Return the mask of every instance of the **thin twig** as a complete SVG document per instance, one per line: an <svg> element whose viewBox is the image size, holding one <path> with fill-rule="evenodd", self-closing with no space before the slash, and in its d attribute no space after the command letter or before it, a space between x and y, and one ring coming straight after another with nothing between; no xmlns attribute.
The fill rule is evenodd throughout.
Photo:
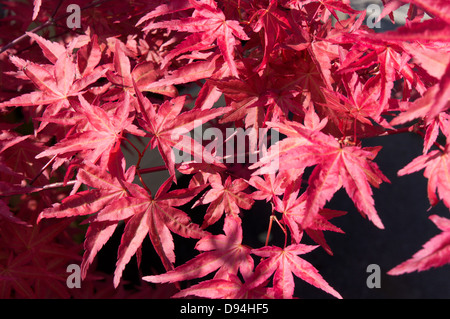
<svg viewBox="0 0 450 319"><path fill-rule="evenodd" d="M52 159L51 159L44 165L36 176L30 181L30 185L31 185L36 181L38 177L42 175L42 174L49 166L54 160L55 160L56 156L55 154Z"/></svg>

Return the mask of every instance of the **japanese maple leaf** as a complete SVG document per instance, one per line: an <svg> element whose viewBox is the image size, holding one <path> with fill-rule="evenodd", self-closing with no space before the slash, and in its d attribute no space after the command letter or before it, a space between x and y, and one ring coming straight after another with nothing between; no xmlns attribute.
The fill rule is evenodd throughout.
<svg viewBox="0 0 450 319"><path fill-rule="evenodd" d="M0 200L0 220L5 220L9 222L18 224L23 225L27 225L27 223L26 223L14 215L11 211L7 204L4 200Z"/></svg>
<svg viewBox="0 0 450 319"><path fill-rule="evenodd" d="M277 195L281 195L284 193L286 180L286 174L280 172L277 174L264 174L263 177L256 175L251 176L248 182L252 186L257 189L256 191L251 194L253 199L258 200L266 200L266 203Z"/></svg>
<svg viewBox="0 0 450 319"><path fill-rule="evenodd" d="M241 220L235 216L229 216L225 218L224 231L225 234L213 235L208 235L199 240L196 246L197 251L198 250L203 252L185 263L166 273L143 277L143 280L155 283L176 282L199 278L203 277L213 272L218 271L213 278L226 280L232 275L237 275L239 270L244 278L248 278L251 274L253 269L253 260L250 255L250 248L242 244L242 229Z"/></svg>
<svg viewBox="0 0 450 319"><path fill-rule="evenodd" d="M112 116L108 114L99 106L93 105L86 101L82 95L79 95L80 104L76 103L72 104L75 110L85 115L90 125L90 129L70 135L51 147L36 156L36 158L40 158L48 156L66 156L80 153L84 156L84 160L94 163L101 161L101 167L110 168L115 164L117 157L120 152L120 145L123 138L124 131L126 131L142 137L145 133L136 128L132 123L135 117L129 117L130 111L130 100L129 93L125 93L123 101L117 102L116 110Z"/></svg>
<svg viewBox="0 0 450 319"><path fill-rule="evenodd" d="M153 63L148 61L137 64L131 71L131 63L129 58L126 54L126 45L116 39L114 47L113 69L107 71L106 76L110 82L116 86L117 96L121 97L125 90L133 90L133 80L135 83L137 88L141 91L148 91L165 95L171 97L175 97L177 94L175 87L171 85L175 83L163 84L157 84L156 80L160 73Z"/></svg>
<svg viewBox="0 0 450 319"><path fill-rule="evenodd" d="M65 271L68 264L79 261L80 257L77 252L79 248L78 245L68 247L63 245L59 240L68 234L63 234L73 220L68 219L47 225L40 224L29 227L12 223L5 227L0 228L1 245L6 248L13 249L9 255L0 255L0 286L1 296L4 297L3 293L14 291L23 298L44 298L48 295L53 295L59 298L68 298L69 296L65 282L67 275Z"/></svg>
<svg viewBox="0 0 450 319"><path fill-rule="evenodd" d="M294 7L298 7L306 5L310 3L319 3L323 6L332 14L335 19L339 21L340 20L336 12L335 13L336 10L345 13L350 14L354 14L359 12L355 10L354 11L348 2L349 1L334 0L292 0L288 1L289 6Z"/></svg>
<svg viewBox="0 0 450 319"><path fill-rule="evenodd" d="M246 283L242 283L238 276L234 275L229 275L228 279L215 279L207 280L180 291L173 296L173 298L181 298L189 296L195 296L203 298L222 299L273 299L274 297L273 288L264 287L264 285L250 289L248 289Z"/></svg>
<svg viewBox="0 0 450 319"><path fill-rule="evenodd" d="M39 13L42 2L42 0L34 0L33 5L34 5L33 12L32 21L36 19Z"/></svg>
<svg viewBox="0 0 450 319"><path fill-rule="evenodd" d="M209 176L209 181L212 188L205 193L194 205L193 207L199 205L209 204L208 208L205 215L202 228L205 228L217 222L222 216L225 213L232 216L238 216L240 212L240 208L247 210L251 208L254 202L250 195L243 192L248 186L245 180L240 178L232 180L231 176L228 176L224 183L222 183L222 177L218 174Z"/></svg>
<svg viewBox="0 0 450 319"><path fill-rule="evenodd" d="M439 135L440 131L446 136L450 136L450 114L442 112L427 125L424 140L423 154L427 154L432 146L436 141Z"/></svg>
<svg viewBox="0 0 450 319"><path fill-rule="evenodd" d="M437 204L439 200L437 195L437 193L446 206L450 208L450 148L448 143L444 151L434 150L426 154L419 156L399 171L397 175L401 176L415 172L424 169L424 175L428 180L428 185L427 190L429 202L433 206Z"/></svg>
<svg viewBox="0 0 450 319"><path fill-rule="evenodd" d="M38 138L31 135L22 136L12 131L8 132L4 131L0 135L0 174L2 182L9 183L12 185L20 185L24 179L33 180L36 176L40 176L35 181L35 185L45 185L49 180L49 171L43 171L41 175L39 173L42 167L46 166L47 159L36 160L35 156L39 154L45 146Z"/></svg>
<svg viewBox="0 0 450 319"><path fill-rule="evenodd" d="M440 82L429 88L422 97L412 102L406 102L402 103L406 106L406 110L401 113L395 118L391 122L392 125L402 124L420 117L424 118L427 122L435 120L439 115L450 108L450 62L447 66Z"/></svg>
<svg viewBox="0 0 450 319"><path fill-rule="evenodd" d="M417 105L420 103L411 103L412 107L400 119L395 119L394 123L407 120L407 118L413 118L426 115L431 120L441 112L446 111L450 106L448 102L450 98L450 67L448 50L437 47L430 46L429 41L448 41L448 36L450 29L450 25L441 20L432 19L419 23L412 23L393 31L377 35L366 35L371 39L381 40L401 45L405 51L401 59L399 53L387 48L383 54L378 54L380 63L380 74L383 79L383 73L387 76L390 68L401 74L410 85L415 87L424 98L427 91L421 80L419 73L413 71L407 62L410 59L409 54L414 58L413 62L419 65L423 68L431 75L440 81L432 87L433 92L428 94L425 105ZM404 41L419 41L419 44L415 43L409 44ZM382 89L382 97L390 91ZM427 29L427 33L422 31ZM380 52L378 48L376 51Z"/></svg>
<svg viewBox="0 0 450 319"><path fill-rule="evenodd" d="M247 80L231 78L223 79L219 81L212 81L221 92L224 93L226 99L229 103L231 110L224 115L220 122L222 123L241 120L241 119L245 118L246 127L253 126L257 130L262 127L265 111L265 106L270 103L270 97L268 87L268 80L267 76L260 77L258 74L251 74L251 80Z"/></svg>
<svg viewBox="0 0 450 319"><path fill-rule="evenodd" d="M215 55L210 59L203 61L198 61L187 64L173 71L169 74L162 78L157 81L152 82L148 81L140 85L138 84L138 88L144 91L150 91L157 92L158 88L198 81L198 80L210 78L216 71L216 66L219 56Z"/></svg>
<svg viewBox="0 0 450 319"><path fill-rule="evenodd" d="M258 17L253 26L253 32L259 32L262 28L264 31L264 39L263 43L264 49L264 54L260 64L257 70L259 71L267 65L271 53L273 52L276 45L284 42L289 33L292 33L292 28L286 13L278 8L278 0L271 0L267 8L259 8L253 15Z"/></svg>
<svg viewBox="0 0 450 319"><path fill-rule="evenodd" d="M305 260L297 256L298 255L307 253L315 249L318 246L313 246L301 244L294 244L284 248L273 246L267 246L257 249L252 250L252 254L266 258L260 262L256 268L252 277L253 281L248 284L248 288L256 287L268 279L274 273L273 282L274 294L275 298L284 298L282 299L292 298L294 291L294 275L314 286L321 289L337 298L342 299L341 295L326 282L315 267Z"/></svg>
<svg viewBox="0 0 450 319"><path fill-rule="evenodd" d="M356 146L342 145L331 136L318 131L309 130L299 124L287 122L282 124L267 122L269 126L276 128L289 137L280 141L276 145L276 152L260 159L259 163L252 165L250 169L265 165L269 168L269 172L273 169L271 165L274 160L281 162L284 167L303 169L309 166L316 165L309 178L306 193L306 215L302 224L304 229L310 227L319 210L324 207L325 203L331 199L336 191L343 187L361 213L365 214L379 229L384 227L375 209L370 185L377 187L384 181L389 181L381 172L376 164L371 162L381 148L363 148ZM267 172L261 169L253 173Z"/></svg>
<svg viewBox="0 0 450 319"><path fill-rule="evenodd" d="M175 175L175 157L172 148L175 147L194 156L194 159L202 159L208 163L212 163L218 161L205 151L202 145L187 135L193 129L221 115L229 109L227 108L217 108L199 111L199 110L181 111L185 103L186 96L180 96L165 102L157 108L144 96L135 85L138 102L143 119L140 121L142 128L146 130L151 138L151 144L152 148L157 147L171 175Z"/></svg>
<svg viewBox="0 0 450 319"><path fill-rule="evenodd" d="M75 216L82 216L96 213L116 200L128 194L128 188L133 187L133 182L135 175L135 168L133 165L124 173L122 178L115 177L105 170L101 169L100 167L89 162L85 162L79 168L77 173L76 182L92 188L88 190L78 192L63 199L61 203L56 203L51 207L44 209L40 214L38 218L38 222L45 218L61 218Z"/></svg>
<svg viewBox="0 0 450 319"><path fill-rule="evenodd" d="M117 287L125 267L132 257L139 249L147 233L155 249L161 259L164 266L167 270L173 269L173 265L175 259L173 238L171 232L186 238L201 238L208 234L196 224L192 223L190 218L186 213L174 207L183 205L187 203L195 197L206 185L188 189L180 189L168 192L173 180L171 177L163 183L154 197L144 189L138 186L131 192L133 196L129 196L118 199L113 204L106 207L98 213L93 222L117 222L121 220L127 220L118 251L118 256L114 278L114 286Z"/></svg>
<svg viewBox="0 0 450 319"><path fill-rule="evenodd" d="M165 1L168 3L163 3L157 6L150 12L143 16L135 25L139 25L151 19L153 19L160 16L177 12L182 11L193 8L193 4L188 0L174 0L169 2Z"/></svg>
<svg viewBox="0 0 450 319"><path fill-rule="evenodd" d="M38 90L14 98L6 102L0 103L0 108L11 106L26 106L49 105L45 111L48 116L56 114L64 107L69 107L68 97L76 96L89 86L103 76L107 70L98 70L80 78L76 79L76 67L69 49L66 49L62 44L52 42L32 33L27 34L35 40L42 49L44 56L55 65L42 65L27 61L15 56L10 56L10 60L31 80Z"/></svg>
<svg viewBox="0 0 450 319"><path fill-rule="evenodd" d="M409 63L411 56L399 48L395 42L384 38L379 37L370 33L359 35L347 33L345 36L352 42L357 42L349 53L344 58L340 67L340 71L345 72L349 72L361 69L366 69L376 64L377 68L374 78L370 81L377 80L380 91L380 101L377 113L378 115L388 107L388 103L391 98L392 89L394 88L394 82L398 77L402 77L407 82L409 86L414 87L421 95L425 92L426 88L422 81Z"/></svg>
<svg viewBox="0 0 450 319"><path fill-rule="evenodd" d="M163 65L167 64L169 60L183 53L190 51L209 49L215 40L226 62L230 68L233 76L239 77L234 57L234 48L238 44L236 39L249 40L242 27L240 26L238 21L232 20L227 20L223 12L217 8L216 4L212 1L208 4L204 3L200 4L194 1L190 1L196 9L191 17L173 20L149 23L143 30L146 31L158 28L164 28L168 30L192 32L193 34L188 36L167 55L164 58Z"/></svg>
<svg viewBox="0 0 450 319"><path fill-rule="evenodd" d="M332 251L324 237L323 231L332 231L341 233L345 233L341 229L331 224L328 219L346 214L346 212L327 209L321 209L310 226L304 230L302 227L303 220L306 215L306 192L299 196L299 184L297 181L296 183L292 183L286 187L283 198L281 200L278 196L274 197L274 209L283 214L282 221L289 229L294 243L299 243L302 237L303 230L330 255L333 255Z"/></svg>
<svg viewBox="0 0 450 319"><path fill-rule="evenodd" d="M424 271L434 267L439 267L444 265L450 263L450 220L436 215L428 216L431 220L442 232L429 240L428 242L424 244L422 249L413 255L412 258L391 269L388 273L390 275L398 275L415 271Z"/></svg>
<svg viewBox="0 0 450 319"><path fill-rule="evenodd" d="M79 192L71 195L63 199L61 203L57 203L41 212L38 218L37 222L45 218L60 218L76 216L95 215L104 208L109 205L114 205L115 201L128 195L129 190L134 188L135 167L132 166L120 176L113 176L108 172L86 161L79 169L77 174L76 181L92 188L88 190ZM90 223L86 233L84 244L85 251L81 265L81 273L83 280L86 276L88 267L93 261L97 253L112 236L117 226L118 222L99 222L97 223Z"/></svg>

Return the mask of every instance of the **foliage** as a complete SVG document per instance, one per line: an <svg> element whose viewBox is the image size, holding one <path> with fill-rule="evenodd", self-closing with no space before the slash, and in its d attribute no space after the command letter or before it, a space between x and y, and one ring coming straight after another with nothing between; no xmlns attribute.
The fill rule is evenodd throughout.
<svg viewBox="0 0 450 319"><path fill-rule="evenodd" d="M324 231L344 232L328 220L347 214L325 206L342 187L360 213L378 228L385 228L376 208L372 190L389 181L375 162L381 147L363 147L366 138L409 132L423 136L423 153L397 173L402 176L423 170L428 182L428 197L432 207L441 201L450 209L450 38L450 4L445 0L385 0L383 15L391 15L401 4L411 3L405 26L381 34L363 24L367 12L354 10L347 1L273 0L71 1L81 7L81 27L71 29L64 24L71 15L64 0L1 2L4 13L0 29L2 33L0 111L0 294L2 298L47 298L135 296L234 298L291 298L296 297L294 276L338 298L342 297L332 286L333 278L323 278L316 267L309 263L307 253L319 247L331 255L332 251ZM450 219L432 214L430 218L442 232L430 240L418 253L388 273L394 275L441 266L450 262ZM123 289L122 272L134 257L138 264L152 249L158 257L158 265L138 272L145 282L138 296ZM249 247L244 239L248 230L242 219L258 202L265 203L268 211L259 212L259 222L267 226L267 239L262 247ZM122 231L113 278L94 269L96 256L117 232ZM66 266L80 263L84 292L66 289ZM236 135L224 135L231 129L249 131L243 152L238 144L228 153L230 142ZM145 175L167 170L168 176L154 192ZM179 242L195 242L195 249L187 260L178 261ZM284 244L269 244L272 227L281 227ZM152 148L164 165L149 167L146 161ZM192 137L192 133L211 127L215 137ZM195 207L205 208L200 217L191 210ZM318 245L304 244L306 236ZM337 12L348 14L344 20ZM143 245L147 237L152 245Z"/></svg>

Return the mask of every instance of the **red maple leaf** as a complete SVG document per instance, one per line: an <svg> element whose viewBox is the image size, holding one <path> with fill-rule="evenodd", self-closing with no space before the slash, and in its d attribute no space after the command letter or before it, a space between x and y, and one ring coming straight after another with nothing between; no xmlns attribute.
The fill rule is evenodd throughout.
<svg viewBox="0 0 450 319"><path fill-rule="evenodd" d="M292 27L287 14L278 7L278 0L271 0L267 7L263 7L257 10L253 15L251 21L255 15L257 18L252 28L254 32L260 32L261 29L264 29L264 36L263 40L264 54L260 65L257 70L258 71L266 67L270 57L270 54L275 51L274 48L284 42L288 35L292 33ZM261 6L264 4L258 4L255 4Z"/></svg>
<svg viewBox="0 0 450 319"><path fill-rule="evenodd" d="M240 208L247 210L251 208L254 202L250 195L243 192L248 186L245 180L239 178L233 180L229 175L223 184L220 174L216 174L209 176L209 181L212 188L205 193L193 206L209 204L202 227L205 228L217 222L225 212L228 215L237 217L240 212Z"/></svg>
<svg viewBox="0 0 450 319"><path fill-rule="evenodd" d="M139 249L147 233L164 266L168 270L173 269L173 264L175 259L173 238L171 232L175 233L186 238L201 238L208 234L197 225L194 224L186 213L174 207L183 205L187 203L195 197L198 193L204 189L206 185L188 189L179 189L168 192L174 178L171 177L163 183L154 197L143 188L136 185L131 192L132 196L127 196L119 199L98 213L93 222L117 222L123 220L127 220L118 251L118 256L114 278L114 287L118 286L123 270L132 257Z"/></svg>
<svg viewBox="0 0 450 319"><path fill-rule="evenodd" d="M226 280L233 275L237 275L239 271L244 278L248 278L251 274L253 270L253 260L250 255L250 248L242 244L242 237L243 239L241 220L235 216L228 216L225 218L224 231L225 234L215 235L208 235L199 240L196 245L196 249L203 252L187 262L166 273L162 274L142 277L144 280L155 283L171 282L171 283L203 277L213 272L217 271L213 279L219 279Z"/></svg>
<svg viewBox="0 0 450 319"><path fill-rule="evenodd" d="M336 12L334 11L338 11L349 14L355 14L359 12L355 10L349 4L344 1L338 0L289 0L288 2L289 6L294 7L301 7L306 5L310 3L317 3L327 9L329 13L331 13L336 20L340 20Z"/></svg>
<svg viewBox="0 0 450 319"><path fill-rule="evenodd" d="M321 208L331 199L336 191L344 187L360 212L368 216L371 221L379 228L384 227L375 209L370 185L377 187L384 181L388 182L387 178L383 175L376 164L371 162L381 148L364 148L353 146L342 145L333 137L318 131L311 131L301 125L287 121L286 124L267 123L271 126L277 128L280 132L289 136L276 144L275 151L269 156L261 158L260 162L250 167L267 166L271 170L271 165L274 159L283 163L284 167L303 169L307 167L316 165L308 181L308 187L306 191L306 215L303 221L303 227L308 228Z"/></svg>
<svg viewBox="0 0 450 319"><path fill-rule="evenodd" d="M437 204L439 200L436 194L437 193L446 206L450 208L450 158L449 160L450 152L450 148L448 143L443 153L441 150L434 150L426 154L419 156L406 166L399 171L397 175L401 176L415 172L424 169L424 175L428 180L428 185L427 190L429 202L433 206Z"/></svg>
<svg viewBox="0 0 450 319"><path fill-rule="evenodd" d="M175 147L193 156L196 161L199 159L210 163L216 162L216 159L206 152L201 144L187 135L193 129L221 115L229 109L227 108L216 108L208 110L198 110L182 111L185 102L186 96L180 96L165 102L157 108L145 97L142 94L136 86L135 87L138 101L142 116L141 125L149 134L152 148L157 147L165 163L170 174L174 176L176 160L172 148Z"/></svg>
<svg viewBox="0 0 450 319"><path fill-rule="evenodd" d="M132 188L135 175L135 167L131 166L126 172L122 172L122 176L113 176L108 172L89 162L84 162L79 168L77 173L76 182L93 188L88 190L78 192L63 199L61 203L57 203L50 207L43 210L39 215L38 222L44 218L61 218L75 216L82 216L96 213L108 205L114 203L114 201L128 194L128 188Z"/></svg>
<svg viewBox="0 0 450 319"><path fill-rule="evenodd" d="M218 47L230 69L233 76L238 77L238 73L234 57L234 50L237 43L236 38L243 40L249 39L237 20L227 20L224 14L213 1L206 3L199 3L195 1L190 2L195 9L191 17L174 20L148 23L143 30L146 31L158 28L164 28L168 30L179 31L192 32L193 34L187 37L178 45L164 57L163 65L167 64L173 58L183 53L190 51L199 51L211 48L211 45L216 41Z"/></svg>
<svg viewBox="0 0 450 319"><path fill-rule="evenodd" d="M257 189L256 191L251 194L253 199L258 200L264 200L269 201L277 195L283 195L287 183L290 176L297 178L302 175L288 170L277 173L279 174L264 174L263 177L257 175L251 176L248 182L250 185Z"/></svg>
<svg viewBox="0 0 450 319"><path fill-rule="evenodd" d="M0 297L7 298L13 290L18 298L47 298L51 296L58 298L68 298L69 294L66 282L67 274L65 270L68 264L78 262L80 258L77 252L79 248L75 245L70 247L65 246L61 240L64 236L68 236L67 231L69 225L73 220L68 219L45 225L41 224L28 227L11 222L7 227L0 227L0 243L4 248L0 257Z"/></svg>
<svg viewBox="0 0 450 319"><path fill-rule="evenodd" d="M450 263L450 219L445 218L435 215L431 215L430 218L432 221L442 232L429 240L428 242L424 244L422 249L413 255L412 258L391 269L387 274L394 275L398 275L415 271L424 271L434 267L439 267L444 265Z"/></svg>
<svg viewBox="0 0 450 319"><path fill-rule="evenodd" d="M274 294L275 298L292 298L294 291L294 275L314 286L321 289L338 298L342 298L341 295L328 284L319 273L317 269L305 260L297 256L298 255L307 253L315 249L318 246L312 246L301 244L295 244L284 248L273 246L267 246L257 249L252 250L252 254L266 258L257 265L253 277L253 282L249 278L248 289L258 287L261 283L265 281L274 273L273 282Z"/></svg>
<svg viewBox="0 0 450 319"><path fill-rule="evenodd" d="M58 113L60 110L69 106L68 98L79 95L90 85L95 82L104 75L107 69L93 71L89 74L85 74L82 76L77 76L77 65L73 60L73 56L70 52L71 47L67 48L61 44L52 42L32 33L26 33L38 43L42 50L44 55L54 65L42 65L27 61L15 56L11 56L10 59L26 76L35 85L38 90L28 93L22 95L0 104L0 108L4 108L12 106L29 106L48 105L44 112L44 117L50 117ZM44 122L40 129L46 126Z"/></svg>
<svg viewBox="0 0 450 319"><path fill-rule="evenodd" d="M82 95L79 95L79 105L75 101L72 105L78 112L84 114L89 123L88 129L68 136L54 145L36 156L38 158L49 156L67 157L78 153L83 155L84 160L96 164L100 159L102 168L111 168L115 164L120 152L120 145L123 138L124 130L138 136L143 136L145 133L136 128L133 124L134 116L130 116L130 98L129 93L125 93L124 100L116 103L116 107L113 114L109 115L105 110L98 106L90 104Z"/></svg>
<svg viewBox="0 0 450 319"><path fill-rule="evenodd" d="M288 226L294 243L299 243L302 237L303 230L330 255L333 255L332 251L324 237L323 231L332 231L341 233L345 233L341 229L328 222L328 219L335 217L341 216L346 214L346 212L327 209L321 209L314 219L311 225L304 229L302 228L303 220L307 214L306 207L306 193L304 193L300 196L298 196L300 190L298 182L289 184L284 191L284 195L282 199L277 196L274 197L274 209L283 214L281 221Z"/></svg>
<svg viewBox="0 0 450 319"><path fill-rule="evenodd" d="M78 216L93 215L90 220L94 219L96 214L109 205L114 205L117 200L128 195L130 189L134 189L133 181L135 176L135 167L131 166L126 172L122 172L120 176L113 176L108 172L86 161L79 169L76 178L76 182L93 188L88 190L79 192L71 195L63 199L62 203L56 203L52 207L44 209L39 216L37 222L45 218L60 218ZM84 246L85 251L81 266L81 273L83 280L86 276L89 266L93 261L98 252L111 237L119 222L99 222L90 224L87 230Z"/></svg>

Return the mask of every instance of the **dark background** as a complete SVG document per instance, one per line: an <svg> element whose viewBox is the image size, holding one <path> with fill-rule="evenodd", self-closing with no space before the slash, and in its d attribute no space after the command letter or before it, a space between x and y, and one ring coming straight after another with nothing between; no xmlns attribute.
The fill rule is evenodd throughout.
<svg viewBox="0 0 450 319"><path fill-rule="evenodd" d="M381 230L359 214L345 192L342 188L327 206L331 208L348 211L347 215L330 220L346 233L344 234L325 232L325 237L334 254L333 256L327 255L321 247L303 257L316 267L327 281L334 288L345 298L414 298L429 299L450 298L450 265L422 272L393 276L385 274L391 269L409 258L420 249L425 242L441 232L427 217L434 214L449 218L449 210L441 203L427 211L430 207L427 196L427 180L423 175L423 171L398 178L397 172L422 152L422 139L409 133L393 136L374 138L366 141L365 146L383 145L383 148L375 159L381 170L390 180L392 184L382 183L379 189L374 189L375 207L386 229ZM296 295L305 298L328 298L327 294L307 284L298 282ZM368 288L366 282L368 275L367 266L371 264L378 264L381 269L381 288Z"/></svg>

